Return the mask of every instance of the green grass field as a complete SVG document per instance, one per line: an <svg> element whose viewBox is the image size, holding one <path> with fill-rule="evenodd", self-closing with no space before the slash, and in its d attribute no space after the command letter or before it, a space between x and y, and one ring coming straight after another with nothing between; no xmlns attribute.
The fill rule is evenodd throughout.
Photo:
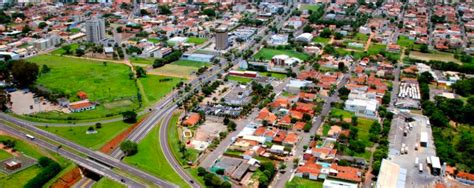
<svg viewBox="0 0 474 188"><path fill-rule="evenodd" d="M259 72L260 75L267 77L272 77L278 79L283 79L287 78L287 75L283 73L273 72Z"/></svg>
<svg viewBox="0 0 474 188"><path fill-rule="evenodd" d="M53 126L45 127L46 126L39 127L42 129L52 133L83 146L90 148L94 150L98 150L105 144L130 126L130 124L125 123L121 121L118 122L103 124L101 129L97 129L98 133L96 134L86 134L87 129L91 126L79 126L57 127L51 127Z"/></svg>
<svg viewBox="0 0 474 188"><path fill-rule="evenodd" d="M414 44L415 41L414 40L410 40L409 37L405 36L399 36L398 41L397 39L397 44L403 47L408 47Z"/></svg>
<svg viewBox="0 0 474 188"><path fill-rule="evenodd" d="M12 155L4 150L2 149L0 149L0 161L7 159L11 157L12 157Z"/></svg>
<svg viewBox="0 0 474 188"><path fill-rule="evenodd" d="M80 32L80 29L78 28L74 28L70 29L70 32L72 33L76 33Z"/></svg>
<svg viewBox="0 0 474 188"><path fill-rule="evenodd" d="M313 12L318 10L321 6L320 5L306 4L302 4L301 7L302 10L309 10L313 11Z"/></svg>
<svg viewBox="0 0 474 188"><path fill-rule="evenodd" d="M359 42L362 42L364 44L366 43L369 37L369 35L360 33L357 33L354 37L353 39Z"/></svg>
<svg viewBox="0 0 474 188"><path fill-rule="evenodd" d="M70 96L70 100L77 100L77 92L82 91L86 92L91 101L96 101L98 100L104 102L112 100L116 98L123 98L136 96L136 90L134 85L134 81L129 78L130 69L127 66L118 64L111 63L103 64L103 62L50 55L39 55L26 60L41 65L46 65L51 68L51 72L42 75L38 78L37 83L49 89L54 92L63 93Z"/></svg>
<svg viewBox="0 0 474 188"><path fill-rule="evenodd" d="M136 57L133 57L129 58L129 59L132 64L137 64L152 65L154 63L154 59L152 58L148 58Z"/></svg>
<svg viewBox="0 0 474 188"><path fill-rule="evenodd" d="M370 141L369 140L369 130L374 120L369 119L361 117L358 117L358 124L356 127L358 130L358 134L357 138L362 141L365 142L366 146L371 146L374 144Z"/></svg>
<svg viewBox="0 0 474 188"><path fill-rule="evenodd" d="M0 187L17 188L23 188L28 182L30 180L36 176L42 170L39 166L35 165L32 166L27 168L21 171L11 175L0 174Z"/></svg>
<svg viewBox="0 0 474 188"><path fill-rule="evenodd" d="M58 55L62 55L66 53L66 51L61 48L59 48L51 52L51 54ZM71 46L70 52L74 53L76 49L80 47L81 46L77 43L72 43L74 44L69 44L69 46Z"/></svg>
<svg viewBox="0 0 474 188"><path fill-rule="evenodd" d="M187 160L195 161L199 155L199 153L197 150L191 149L188 148L187 150L190 156L186 159L183 158L183 154L179 151L179 137L177 123L178 123L178 119L180 115L179 113L175 113L177 114L173 114L172 118L169 123L170 123L170 126L168 126L168 139L169 143L168 143L172 152L175 157L180 163L181 165L185 165L189 161Z"/></svg>
<svg viewBox="0 0 474 188"><path fill-rule="evenodd" d="M453 62L458 64L462 64L462 62L455 58L454 59L454 55L450 53L436 52L438 53L423 53L415 51L411 51L409 55L410 58L418 59L426 61L434 60L448 62Z"/></svg>
<svg viewBox="0 0 474 188"><path fill-rule="evenodd" d="M383 44L371 43L370 47L369 47L367 52L368 52L369 55L376 55L380 53L381 52L386 50L386 45Z"/></svg>
<svg viewBox="0 0 474 188"><path fill-rule="evenodd" d="M245 84L252 81L253 79L245 77L236 76L232 75L231 75L227 76L227 78L228 80L235 81L240 83Z"/></svg>
<svg viewBox="0 0 474 188"><path fill-rule="evenodd" d="M120 183L105 177L102 177L101 179L92 186L92 188L125 188L126 186Z"/></svg>
<svg viewBox="0 0 474 188"><path fill-rule="evenodd" d="M181 187L189 187L189 185L182 179L180 177L166 159L160 146L159 133L159 126L155 126L151 131L138 145L138 153L132 156L124 158L124 161L127 163L135 166L158 177L173 183Z"/></svg>
<svg viewBox="0 0 474 188"><path fill-rule="evenodd" d="M155 74L168 76L175 77L184 78L188 79L192 73L197 71L198 69L199 68L188 66L183 66L171 64L170 64L165 65L165 66L151 70L150 73Z"/></svg>
<svg viewBox="0 0 474 188"><path fill-rule="evenodd" d="M266 60L271 60L273 56L277 55L281 55L283 54L288 55L288 56L297 58L301 60L305 60L309 58L309 55L304 53L302 53L292 50L279 50L266 48L262 48L258 53L253 56L255 57L253 58L258 59L262 58Z"/></svg>
<svg viewBox="0 0 474 188"><path fill-rule="evenodd" d="M175 65L191 67L194 67L199 68L205 66L210 66L210 64L202 62L193 61L187 60L180 60L176 61L170 64Z"/></svg>
<svg viewBox="0 0 474 188"><path fill-rule="evenodd" d="M148 41L153 43L157 43L162 42L157 38L147 38Z"/></svg>
<svg viewBox="0 0 474 188"><path fill-rule="evenodd" d="M287 188L322 188L323 186L323 182L319 181L315 181L298 177L294 177L291 182L287 182L286 187Z"/></svg>
<svg viewBox="0 0 474 188"><path fill-rule="evenodd" d="M61 156L55 153L49 152L42 150L38 147L27 142L16 138L4 135L0 135L0 142L6 140L15 140L16 144L15 143L15 148L17 151L34 158L38 159L41 157L46 156L51 158L56 161L63 167L70 165L70 161L66 160ZM15 173L11 175L7 175L0 172L0 187L3 187L5 185L9 185L6 187L20 188L24 186L27 182L38 174L41 170L40 166L34 165L19 172Z"/></svg>
<svg viewBox="0 0 474 188"><path fill-rule="evenodd" d="M324 38L319 36L312 39L314 40L311 41L315 42L325 44L329 43L330 39L331 38Z"/></svg>
<svg viewBox="0 0 474 188"><path fill-rule="evenodd" d="M185 81L184 79L180 78L170 77L155 75L146 75L148 76L144 78L140 78L139 80L142 84L146 93L145 94L149 101L152 102L156 102L167 94L171 92L173 87L174 87L181 81Z"/></svg>
<svg viewBox="0 0 474 188"><path fill-rule="evenodd" d="M336 108L332 108L331 111L331 115L338 116L342 115L344 119L345 118L351 118L353 115L353 113L351 112Z"/></svg>
<svg viewBox="0 0 474 188"><path fill-rule="evenodd" d="M189 43L193 43L197 45L199 45L204 43L209 39L205 38L193 37L188 37L188 38L187 42Z"/></svg>

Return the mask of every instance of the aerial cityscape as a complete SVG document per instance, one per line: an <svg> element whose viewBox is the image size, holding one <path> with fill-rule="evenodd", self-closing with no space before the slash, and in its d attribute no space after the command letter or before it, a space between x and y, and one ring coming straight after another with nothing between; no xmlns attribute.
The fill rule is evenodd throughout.
<svg viewBox="0 0 474 188"><path fill-rule="evenodd" d="M201 187L244 188L454 188L474 187L474 48L474 1L468 0L148 0L0 0L0 188L113 188L130 187L197 188Z"/></svg>

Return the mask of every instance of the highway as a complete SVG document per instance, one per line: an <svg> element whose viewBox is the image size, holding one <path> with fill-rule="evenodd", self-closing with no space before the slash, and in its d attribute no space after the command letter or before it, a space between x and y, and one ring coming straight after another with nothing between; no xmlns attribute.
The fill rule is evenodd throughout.
<svg viewBox="0 0 474 188"><path fill-rule="evenodd" d="M147 173L140 170L134 167L121 162L121 161L100 152L97 152L84 147L62 138L52 133L40 129L33 125L11 117L3 113L0 113L0 118L10 122L27 129L33 132L38 135L40 135L61 144L61 145L69 147L78 152L86 155L89 157L108 165L109 166L130 173L161 187L177 187L176 185L160 179ZM92 162L86 162L86 165L90 165L95 164ZM87 160L86 157L82 159ZM127 183L127 181L124 182Z"/></svg>
<svg viewBox="0 0 474 188"><path fill-rule="evenodd" d="M60 148L56 145L50 144L50 143L39 138L32 139L28 139L28 141L48 150L55 152L68 159L74 162L80 166L86 168L91 171L98 174L109 178L122 183L130 187L138 188L145 187L139 183L127 177L119 175L112 170L110 168L89 159L86 159L78 155ZM19 138L25 138L26 133L19 130L13 128L2 123L0 123L0 131L15 136Z"/></svg>

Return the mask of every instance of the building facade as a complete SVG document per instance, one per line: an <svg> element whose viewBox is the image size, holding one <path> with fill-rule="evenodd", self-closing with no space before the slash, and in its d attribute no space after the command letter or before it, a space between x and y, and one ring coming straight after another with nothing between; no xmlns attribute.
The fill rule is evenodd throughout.
<svg viewBox="0 0 474 188"><path fill-rule="evenodd" d="M87 40L90 42L96 43L100 43L103 39L105 39L106 34L105 33L105 22L103 19L99 19L97 18L95 19L94 19L86 21L85 25L86 27L86 32Z"/></svg>

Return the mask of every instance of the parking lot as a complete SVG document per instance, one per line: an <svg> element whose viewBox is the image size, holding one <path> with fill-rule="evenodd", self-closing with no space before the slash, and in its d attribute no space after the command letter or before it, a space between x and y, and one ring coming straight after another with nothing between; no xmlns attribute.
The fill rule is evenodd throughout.
<svg viewBox="0 0 474 188"><path fill-rule="evenodd" d="M406 187L433 187L435 182L440 179L440 177L431 175L430 170L427 165L426 160L427 156L436 156L435 148L432 137L431 129L428 123L428 119L424 116L411 114L415 121L412 122L413 128L408 132L407 136L404 136L404 128L409 124L405 122L404 117L395 117L392 122L391 129L389 136L390 145L389 146L389 153L388 157L389 159L407 170ZM428 136L428 140L427 147L418 147L418 150L415 150L415 145L419 143L421 132L427 132ZM403 143L408 147L408 154L399 154ZM423 171L421 173L417 164L415 164L416 158L418 158L423 167Z"/></svg>

